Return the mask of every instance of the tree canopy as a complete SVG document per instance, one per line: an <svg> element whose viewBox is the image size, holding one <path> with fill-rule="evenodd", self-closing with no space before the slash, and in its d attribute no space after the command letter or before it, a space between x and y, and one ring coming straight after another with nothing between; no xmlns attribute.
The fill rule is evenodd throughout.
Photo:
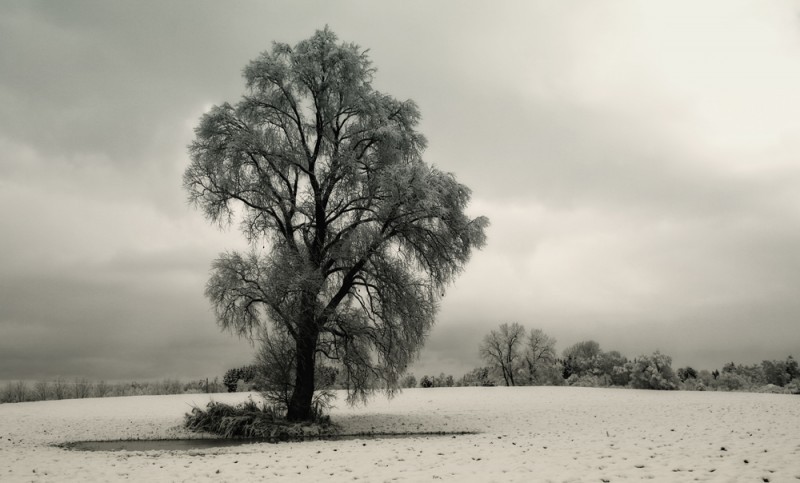
<svg viewBox="0 0 800 483"><path fill-rule="evenodd" d="M246 93L236 104L222 103L202 116L189 149L191 162L183 177L190 199L212 221L227 226L240 214L240 229L251 245L249 253L224 252L214 263L206 291L221 327L245 337L271 339L287 337L295 344L284 355L291 359L294 384L288 410L289 419L309 419L318 354L341 363L352 401L367 396L369 378L379 377L390 391L398 386L399 377L418 352L434 320L437 305L445 289L466 264L473 249L485 245L486 217L469 218L465 213L471 190L421 158L427 141L416 129L421 115L413 100L401 101L373 89L371 82L375 71L365 51L353 43L341 43L327 27L293 47L279 42L245 66Z"/></svg>

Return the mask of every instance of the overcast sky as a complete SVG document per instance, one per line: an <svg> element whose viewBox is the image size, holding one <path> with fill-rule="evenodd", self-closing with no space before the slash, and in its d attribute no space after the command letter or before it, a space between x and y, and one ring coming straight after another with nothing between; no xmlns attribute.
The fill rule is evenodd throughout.
<svg viewBox="0 0 800 483"><path fill-rule="evenodd" d="M469 213L489 216L488 243L449 290L414 373L463 373L480 364L477 347L485 333L506 321L541 329L558 339L558 350L588 338L631 357L659 350L674 357L674 367L719 368L726 361L751 363L800 354L800 6L797 2L639 2L289 1L285 2L77 1L41 2L0 2L0 380L84 377L107 380L212 377L251 360L253 348L218 329L203 291L212 260L222 251L245 247L238 231L220 232L188 205L180 178L189 161L186 148L200 115L212 105L237 100L243 92L242 68L275 40L293 44L328 24L341 39L367 48L378 71L373 86L400 99L415 99L424 117L419 130L429 139L426 160L451 173L474 191Z"/></svg>

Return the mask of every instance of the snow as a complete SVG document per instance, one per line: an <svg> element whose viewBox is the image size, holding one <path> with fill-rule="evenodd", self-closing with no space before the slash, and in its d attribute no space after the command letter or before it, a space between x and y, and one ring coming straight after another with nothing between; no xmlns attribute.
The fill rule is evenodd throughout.
<svg viewBox="0 0 800 483"><path fill-rule="evenodd" d="M409 389L391 400L377 396L365 407L350 408L340 401L330 415L347 432L479 431L469 435L260 444L186 451L102 452L69 451L51 445L70 441L187 437L180 423L193 404L204 406L210 399L232 403L246 399L248 394L153 396L52 401L0 405L0 481L235 481L417 481L446 480L463 482L476 481L611 482L631 480L678 481L800 481L800 397L791 395L709 392L671 392L559 387Z"/></svg>

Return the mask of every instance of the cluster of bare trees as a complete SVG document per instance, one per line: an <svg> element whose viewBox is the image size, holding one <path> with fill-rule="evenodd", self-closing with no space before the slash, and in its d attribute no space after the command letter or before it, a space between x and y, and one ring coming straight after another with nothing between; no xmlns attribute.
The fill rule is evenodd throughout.
<svg viewBox="0 0 800 483"><path fill-rule="evenodd" d="M534 329L527 335L524 327L517 323L504 323L496 330L492 330L484 339L480 347L481 357L493 368L501 374L506 386L512 386L522 384L530 385L547 383L553 376L554 367L557 359L555 349L556 340L539 329Z"/></svg>

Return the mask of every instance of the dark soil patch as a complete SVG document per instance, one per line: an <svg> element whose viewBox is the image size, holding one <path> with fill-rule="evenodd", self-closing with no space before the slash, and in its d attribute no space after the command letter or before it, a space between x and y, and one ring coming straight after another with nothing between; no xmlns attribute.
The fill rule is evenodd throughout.
<svg viewBox="0 0 800 483"><path fill-rule="evenodd" d="M80 441L61 444L56 446L66 449L81 451L182 451L231 447L251 444L312 441L321 441L373 440L377 439L445 437L454 438L461 435L478 434L474 432L419 432L417 433L375 433L348 435L338 434L313 436L300 439L287 439L283 440L269 439L252 439L238 438L234 439L222 438L203 438L181 439L94 441Z"/></svg>

